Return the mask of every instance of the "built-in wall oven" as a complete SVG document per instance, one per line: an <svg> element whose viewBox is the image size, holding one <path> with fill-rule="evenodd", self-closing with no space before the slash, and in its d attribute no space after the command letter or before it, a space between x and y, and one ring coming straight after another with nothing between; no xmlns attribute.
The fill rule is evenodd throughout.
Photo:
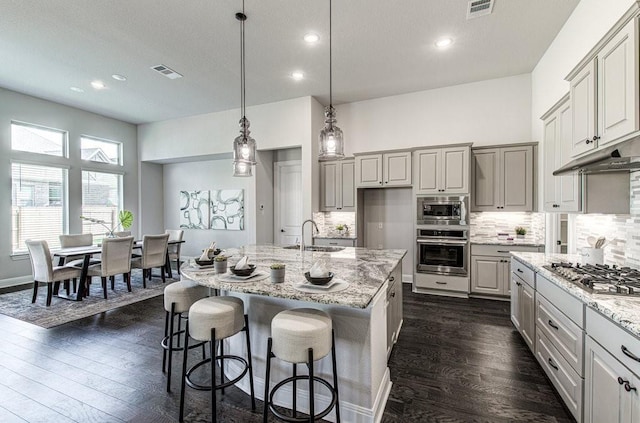
<svg viewBox="0 0 640 423"><path fill-rule="evenodd" d="M425 228L417 230L417 252L416 271L419 273L432 273L444 275L459 276L468 276L468 253L469 247L468 230L465 228L455 228L448 226L440 228Z"/></svg>

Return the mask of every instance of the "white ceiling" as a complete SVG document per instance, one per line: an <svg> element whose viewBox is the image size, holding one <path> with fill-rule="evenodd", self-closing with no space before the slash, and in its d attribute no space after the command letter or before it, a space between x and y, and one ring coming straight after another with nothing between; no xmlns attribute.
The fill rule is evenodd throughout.
<svg viewBox="0 0 640 423"><path fill-rule="evenodd" d="M233 15L241 9L241 0L120 0L98 1L76 0L0 0L0 87L36 96L133 123L144 123L240 107L240 79L239 24ZM496 0L492 15L466 20L467 0L333 0L333 54L334 104L356 101L531 72L579 0ZM328 104L328 0L246 0L247 104L252 105L311 95ZM185 76L171 81L149 68L162 63ZM434 45L435 39L445 35L453 37L456 42L446 50L438 50ZM316 32L321 38L317 45L308 47L301 37L308 32ZM89 84L95 78L107 83L107 90L95 91ZM295 81L289 76L293 70L301 70L307 75L303 81ZM110 76L115 73L128 76L127 82L114 81ZM84 88L84 93L72 92L70 86Z"/></svg>

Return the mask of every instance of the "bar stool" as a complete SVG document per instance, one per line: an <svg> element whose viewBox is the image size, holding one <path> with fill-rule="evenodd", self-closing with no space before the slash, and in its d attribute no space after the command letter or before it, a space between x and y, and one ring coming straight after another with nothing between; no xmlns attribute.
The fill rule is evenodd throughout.
<svg viewBox="0 0 640 423"><path fill-rule="evenodd" d="M181 351L180 341L180 337L185 331L181 329L181 320L188 318L182 314L187 312L193 303L208 296L208 288L198 284L194 281L187 279L182 279L181 281L172 283L166 286L164 290L165 323L164 332L164 336L161 342L163 350L163 362L162 366L163 372L167 371L168 375L167 380L167 392L170 392L172 369L172 356L174 351ZM205 343L202 342L191 346L192 349L202 345L203 355L204 359ZM174 330L175 316L178 316L178 331ZM174 346L174 338L177 338L177 346ZM168 367L167 364L167 355L168 357Z"/></svg>
<svg viewBox="0 0 640 423"><path fill-rule="evenodd" d="M269 410L279 419L288 422L313 422L326 416L335 406L336 414L336 421L340 422L339 402L336 365L335 342L331 318L322 310L302 308L282 311L273 318L271 325L272 336L268 340L268 346L266 368L263 422L267 423ZM292 417L283 414L276 410L273 404L273 399L277 390L289 382L293 383L293 402ZM287 362L293 363L293 376L278 382L270 392L269 387L271 364L273 356ZM309 418L304 418L297 417L296 402L296 384L297 380L309 380ZM327 356L330 350L332 354L333 374L333 387L325 380L313 374L313 362ZM331 403L322 411L315 415L314 406L314 382L318 382L325 386L330 391L332 396ZM297 363L306 363L308 368L308 375L297 376Z"/></svg>
<svg viewBox="0 0 640 423"><path fill-rule="evenodd" d="M248 370L252 407L255 411L255 401L248 317L244 312L244 304L241 299L234 297L208 297L195 302L189 310L189 317L186 324L186 333L184 347L179 421L183 422L184 410L185 384L197 390L211 391L212 422L216 422L216 390L220 389L224 394L224 388L233 385L243 378ZM210 342L210 358L204 359L187 369L187 363L189 336L197 341ZM222 348L223 340L240 332L245 331L247 354L247 359L234 355L225 355ZM199 368L207 363L211 363L211 385L205 385L199 384L191 380L192 373ZM239 376L225 383L224 368L224 359L234 360L243 364L243 369ZM219 359L221 369L220 384L216 384L216 363ZM221 349L220 355L216 355L215 341L220 341Z"/></svg>

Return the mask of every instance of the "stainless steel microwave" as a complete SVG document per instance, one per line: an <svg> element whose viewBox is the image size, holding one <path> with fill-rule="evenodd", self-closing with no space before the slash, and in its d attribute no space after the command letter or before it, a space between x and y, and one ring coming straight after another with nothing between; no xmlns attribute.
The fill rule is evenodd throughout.
<svg viewBox="0 0 640 423"><path fill-rule="evenodd" d="M443 196L439 197L425 196L417 196L417 225L459 225L464 226L468 225L468 196Z"/></svg>

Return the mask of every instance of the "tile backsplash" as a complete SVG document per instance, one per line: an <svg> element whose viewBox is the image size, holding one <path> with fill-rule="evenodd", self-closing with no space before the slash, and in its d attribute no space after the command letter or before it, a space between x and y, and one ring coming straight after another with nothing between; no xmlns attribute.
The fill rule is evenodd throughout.
<svg viewBox="0 0 640 423"><path fill-rule="evenodd" d="M513 212L472 212L470 215L470 238L472 242L494 241L498 239L498 233L506 233L515 238L515 226L521 226L528 229L523 242L534 244L544 244L545 240L545 217L544 213Z"/></svg>
<svg viewBox="0 0 640 423"><path fill-rule="evenodd" d="M313 220L317 223L320 234L321 237L341 236L335 228L339 224L347 225L349 233L343 236L355 237L357 233L356 228L356 220L355 213L351 212L317 212L313 214Z"/></svg>

